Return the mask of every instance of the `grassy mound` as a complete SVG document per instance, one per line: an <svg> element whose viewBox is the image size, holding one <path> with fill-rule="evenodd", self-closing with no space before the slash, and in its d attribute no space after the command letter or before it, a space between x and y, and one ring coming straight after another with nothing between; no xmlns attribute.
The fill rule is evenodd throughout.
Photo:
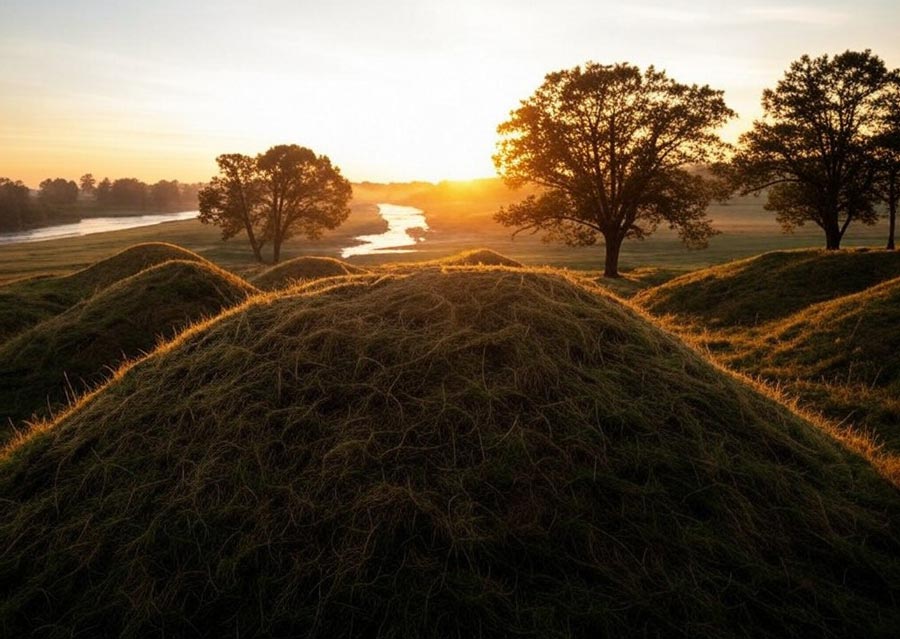
<svg viewBox="0 0 900 639"><path fill-rule="evenodd" d="M861 292L812 306L778 322L725 338L727 349L723 359L737 368L785 385L809 405L836 419L849 421L875 431L893 450L900 450L900 309L900 277Z"/></svg>
<svg viewBox="0 0 900 639"><path fill-rule="evenodd" d="M759 256L693 272L637 295L635 300L645 308L658 315L674 315L679 321L699 323L707 327L750 326L785 317L811 305L861 291L876 284L900 276L900 252L863 250L834 251L812 250L770 252Z"/></svg>
<svg viewBox="0 0 900 639"><path fill-rule="evenodd" d="M136 274L149 267L172 260L185 260L209 263L198 255L174 245L163 243L147 243L136 245L73 274L59 277L43 277L19 281L0 287L0 343L48 318L58 314L102 289L118 281Z"/></svg>
<svg viewBox="0 0 900 639"><path fill-rule="evenodd" d="M351 637L536 637L659 636L726 637L893 636L900 618L900 495L868 463L795 414L715 367L614 299L547 272L482 268L345 278L307 293L261 297L190 331L132 367L68 414L15 445L0 462L0 628L13 637L40 628L43 635L162 635Z"/></svg>
<svg viewBox="0 0 900 639"><path fill-rule="evenodd" d="M492 266L523 267L521 263L489 249L476 249L457 254L439 261L443 264L451 266L475 266L479 265Z"/></svg>
<svg viewBox="0 0 900 639"><path fill-rule="evenodd" d="M306 256L293 259L274 266L262 272L252 280L254 285L261 289L270 291L286 288L298 282L330 277L366 273L366 270L335 258Z"/></svg>
<svg viewBox="0 0 900 639"><path fill-rule="evenodd" d="M241 280L217 268L200 262L171 261L151 268L111 286L94 296L18 335L0 346L0 442L9 434L9 423L17 423L65 402L71 391L81 392L105 379L125 359L153 349L159 336L171 337L175 332L194 321L217 314L224 308L237 304L255 289Z"/></svg>

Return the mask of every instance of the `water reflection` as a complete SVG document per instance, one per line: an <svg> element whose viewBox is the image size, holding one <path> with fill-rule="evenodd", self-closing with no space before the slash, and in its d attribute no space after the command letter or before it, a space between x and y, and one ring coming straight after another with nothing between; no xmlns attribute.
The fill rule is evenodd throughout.
<svg viewBox="0 0 900 639"><path fill-rule="evenodd" d="M44 227L19 232L7 233L0 233L0 245L6 244L36 242L47 240L82 236L97 233L156 225L165 222L192 219L198 217L199 211L185 211L185 212L112 217L95 217L82 219L78 222Z"/></svg>
<svg viewBox="0 0 900 639"><path fill-rule="evenodd" d="M416 250L402 247L412 246L425 239L421 236L428 228L423 211L413 207L388 204L378 204L379 213L388 224L388 229L380 234L359 236L355 238L363 243L358 245L344 248L341 254L344 258L360 255L367 255L387 253L408 253Z"/></svg>

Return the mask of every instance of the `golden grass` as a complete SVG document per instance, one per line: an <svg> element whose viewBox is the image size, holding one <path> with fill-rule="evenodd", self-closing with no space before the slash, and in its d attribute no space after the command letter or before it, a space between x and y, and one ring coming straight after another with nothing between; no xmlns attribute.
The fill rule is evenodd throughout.
<svg viewBox="0 0 900 639"><path fill-rule="evenodd" d="M703 637L891 636L900 621L900 493L863 459L881 454L865 437L795 413L773 399L774 390L723 370L628 306L568 273L544 269L444 266L324 279L251 299L188 330L117 373L106 385L6 449L0 463L0 629L15 634L39 626L47 636L179 634L411 637L484 636L576 637L685 635Z"/></svg>

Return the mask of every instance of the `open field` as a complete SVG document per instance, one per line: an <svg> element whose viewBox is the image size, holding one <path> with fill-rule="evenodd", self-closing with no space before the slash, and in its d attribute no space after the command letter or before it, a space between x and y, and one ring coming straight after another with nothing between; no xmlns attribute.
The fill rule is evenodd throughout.
<svg viewBox="0 0 900 639"><path fill-rule="evenodd" d="M879 250L783 251L687 273L692 268L776 246L819 243L817 233L783 237L757 202L742 202L713 211L722 232L706 252L687 252L667 232L626 249L625 262L637 267L618 280L599 278L600 249L549 246L529 237L513 240L489 218L511 196L491 182L458 193L450 186L360 188L350 222L316 242L292 241L278 267L253 265L243 240L222 243L216 230L191 221L62 241L0 247L0 319L0 412L0 634L145 636L150 633L228 635L419 637L515 635L521 637L665 636L673 630L699 638L894 636L900 615L900 442L896 355L900 254ZM337 260L341 246L384 227L373 204L385 200L424 208L431 230L417 253ZM848 245L882 243L878 227L848 238ZM153 238L182 245L132 243Z"/></svg>
<svg viewBox="0 0 900 639"><path fill-rule="evenodd" d="M354 236L381 232L385 227L374 206L380 201L423 208L431 231L415 253L352 257L349 262L362 266L394 261L418 261L437 259L477 247L486 247L529 265L549 264L581 270L602 269L602 247L572 247L545 243L536 237L522 234L512 240L512 230L499 225L491 218L499 207L522 198L527 192L511 192L496 179L460 183L384 185L355 185L355 201L350 219L343 226L312 243L303 239L290 240L284 247L284 259L305 255L340 257L340 249L354 244ZM239 237L223 243L217 230L192 221L187 221L78 238L0 247L0 282L38 274L74 270L134 244L151 241L170 242L189 249L227 269L248 275L261 270L254 265L246 243ZM687 251L672 231L664 229L644 241L627 241L622 252L623 271L646 267L664 270L663 277L772 250L821 246L824 241L818 228L808 227L789 235L782 234L773 214L762 209L763 200L750 197L711 207L710 214L721 234L712 238L708 250ZM885 224L869 227L857 224L849 227L844 246L882 246L886 238Z"/></svg>
<svg viewBox="0 0 900 639"><path fill-rule="evenodd" d="M523 637L662 636L675 627L692 637L891 636L900 620L900 503L898 459L877 451L866 438L794 412L761 387L714 365L632 307L571 272L547 268L465 265L468 258L327 278L243 301L118 369L110 380L55 418L18 437L0 454L0 547L0 628L14 636L39 626L49 638L81 633L140 636L157 631L179 636L202 626L204 634L344 637L518 636ZM91 299L122 305L121 288L167 266L168 262L114 284ZM207 269L198 259L180 264Z"/></svg>

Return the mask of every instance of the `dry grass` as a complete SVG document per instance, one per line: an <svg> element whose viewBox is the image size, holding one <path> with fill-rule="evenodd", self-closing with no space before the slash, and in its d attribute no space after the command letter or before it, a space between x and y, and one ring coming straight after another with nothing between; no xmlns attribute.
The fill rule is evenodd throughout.
<svg viewBox="0 0 900 639"><path fill-rule="evenodd" d="M4 634L78 635L252 635L330 637L614 636L781 637L893 636L900 619L900 494L862 457L749 384L719 369L624 305L568 276L544 270L446 267L334 278L255 298L187 331L140 362L121 370L108 385L7 449L0 463L0 627Z"/></svg>
<svg viewBox="0 0 900 639"><path fill-rule="evenodd" d="M152 350L160 338L170 338L190 323L214 315L255 293L256 289L233 275L204 262L176 260L162 263L121 280L65 311L19 334L0 346L0 441L7 439L27 419L46 415L73 397L103 381L122 361ZM110 281L96 269L89 269L93 281Z"/></svg>
<svg viewBox="0 0 900 639"><path fill-rule="evenodd" d="M136 274L149 267L172 260L194 261L213 266L197 254L171 244L155 242L136 245L69 275L54 277L43 277L20 280L0 286L0 343L48 318L55 316L111 284Z"/></svg>
<svg viewBox="0 0 900 639"><path fill-rule="evenodd" d="M366 270L343 261L327 257L304 256L289 260L274 266L264 271L252 279L253 284L263 290L271 291L287 288L301 282L323 278L366 273Z"/></svg>
<svg viewBox="0 0 900 639"><path fill-rule="evenodd" d="M858 249L837 251L811 250L778 251L689 273L660 286L639 293L635 298L640 305L659 316L669 315L682 324L699 324L707 328L758 325L786 317L809 306L861 291L880 283L900 276L900 252Z"/></svg>

